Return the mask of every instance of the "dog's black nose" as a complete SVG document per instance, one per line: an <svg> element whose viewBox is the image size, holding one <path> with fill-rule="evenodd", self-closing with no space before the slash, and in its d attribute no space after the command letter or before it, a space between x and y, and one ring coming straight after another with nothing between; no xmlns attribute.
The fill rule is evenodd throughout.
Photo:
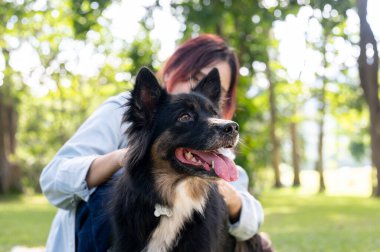
<svg viewBox="0 0 380 252"><path fill-rule="evenodd" d="M229 122L231 123L226 123L228 124L224 125L223 130L225 133L237 133L239 130L239 126L238 124L234 122Z"/></svg>

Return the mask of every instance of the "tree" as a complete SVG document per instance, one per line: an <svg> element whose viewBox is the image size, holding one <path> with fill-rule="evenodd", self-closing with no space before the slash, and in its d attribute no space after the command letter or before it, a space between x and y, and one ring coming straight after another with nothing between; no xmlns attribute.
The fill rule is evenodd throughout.
<svg viewBox="0 0 380 252"><path fill-rule="evenodd" d="M296 187L300 186L300 164L299 143L298 136L297 123L293 121L290 124L290 130L292 146L292 154L293 172L294 174L292 186Z"/></svg>
<svg viewBox="0 0 380 252"><path fill-rule="evenodd" d="M216 33L224 37L237 52L242 68L249 72L240 78L238 96L238 111L235 119L239 122L241 130L241 138L245 140L240 146L237 161L244 164L250 175L260 167L272 166L274 171L274 184L277 188L281 186L279 165L281 161L280 148L280 139L277 132L279 127L278 122L276 95L276 80L272 73L271 67L270 48L275 44L271 35L272 24L276 20L280 20L290 13L297 12L299 5L292 1L273 4L269 4L265 1L251 1L247 0L236 2L217 0L219 1L184 1L180 3L172 1L173 12L180 20L184 20L185 27L184 32L184 39L196 34L207 32ZM260 73L265 76L270 84L267 89L263 90L253 99L247 94L252 87L256 69L252 66L255 61L265 66L266 70Z"/></svg>
<svg viewBox="0 0 380 252"><path fill-rule="evenodd" d="M276 83L272 76L272 72L269 62L266 65L266 69L265 73L269 82L269 93L270 115L270 122L269 126L270 130L271 152L271 156L272 166L274 173L274 187L279 188L283 186L281 182L280 165L281 158L280 151L280 142L277 131L278 123L277 109L276 94Z"/></svg>
<svg viewBox="0 0 380 252"><path fill-rule="evenodd" d="M5 68L2 73L3 77L0 81L0 195L9 191L9 190L22 191L21 180L21 173L20 168L15 161L14 157L16 149L16 134L18 126L18 119L19 117L18 108L20 100L17 94L17 92L20 87L15 81L17 73L14 72L9 66L10 53L11 49L6 46L5 36L0 36L0 44L1 52L3 56L5 64ZM24 8L27 3L19 4L8 2L0 2L0 20L3 25L0 25L0 34L7 34L7 26L12 27L16 21L22 19L25 13Z"/></svg>
<svg viewBox="0 0 380 252"><path fill-rule="evenodd" d="M5 61L5 69L0 69L0 82L0 162L0 193L5 193L13 187L20 189L21 183L39 192L38 179L42 169L91 112L108 97L131 88L134 75L143 64L152 67L157 64L156 54L158 47L150 38L148 31L142 28L141 31L133 42L127 42L120 38L114 38L110 32L108 19L101 14L113 1L78 1L70 0L49 2L37 4L32 0L14 2L8 1L0 3L0 33L4 36L0 37L1 54ZM12 57L22 45L27 45L33 53L38 64L23 71L15 68L15 64L10 64ZM78 70L82 57L80 53L85 48L92 51L90 57L101 63L81 67L82 71ZM93 68L91 74L84 74L83 68ZM33 83L28 80L34 76Z"/></svg>
<svg viewBox="0 0 380 252"><path fill-rule="evenodd" d="M322 72L317 74L320 83L320 87L314 89L314 96L318 103L318 112L316 120L318 126L317 157L315 164L315 169L319 175L319 191L321 192L325 191L326 186L324 176L325 164L324 166L325 158L324 148L325 146L325 119L329 109L329 102L328 98L329 94L328 87L331 85L335 85L339 82L337 77L328 77L327 72L332 63L328 60L328 56L335 52L331 49L327 49L333 47L332 45L335 37L339 36L344 37L342 34L337 35L332 32L335 27L340 31L340 26L344 25L346 21L346 11L354 5L350 2L352 1L339 2L332 0L328 0L324 1L311 1L310 5L313 9L314 13L309 20L318 21L322 29L320 36L320 40L311 42L309 40L309 45L315 50L319 51L322 59L321 66L323 70Z"/></svg>
<svg viewBox="0 0 380 252"><path fill-rule="evenodd" d="M319 130L318 135L318 145L317 149L318 153L318 158L315 165L315 168L319 175L319 192L324 192L326 188L325 184L324 173L324 142L325 128L324 130L327 103L326 100L326 89L328 80L324 74L321 78L322 80L322 86L318 93L319 99L319 112L317 122ZM327 69L328 65L326 58L326 48L328 35L326 30L323 37L322 53L323 57L323 62L322 64L324 69Z"/></svg>
<svg viewBox="0 0 380 252"><path fill-rule="evenodd" d="M373 169L376 169L377 173L377 186L373 193L375 196L380 197L380 119L380 106L378 89L379 90L378 74L379 62L379 56L377 46L377 42L370 26L367 20L367 0L358 0L357 4L360 21L360 55L358 60L360 83L363 90L369 108L370 118L371 154L371 158Z"/></svg>

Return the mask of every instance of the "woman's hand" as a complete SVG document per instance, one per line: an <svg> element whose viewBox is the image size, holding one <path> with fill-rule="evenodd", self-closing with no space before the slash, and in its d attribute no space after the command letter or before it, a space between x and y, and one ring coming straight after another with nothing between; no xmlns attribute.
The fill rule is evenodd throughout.
<svg viewBox="0 0 380 252"><path fill-rule="evenodd" d="M223 180L218 180L217 183L219 192L222 196L227 206L231 223L235 223L239 220L242 204L240 194L232 185L227 182Z"/></svg>
<svg viewBox="0 0 380 252"><path fill-rule="evenodd" d="M129 149L126 148L122 148L124 149L120 149L116 151L115 152L115 153L117 157L119 166L122 167L126 166L125 165L126 159L127 150Z"/></svg>
<svg viewBox="0 0 380 252"><path fill-rule="evenodd" d="M115 172L125 165L125 159L127 152L127 147L122 149L116 150L104 155L100 156L93 161L87 174L86 179L87 184L88 188L92 188L101 184L108 180Z"/></svg>

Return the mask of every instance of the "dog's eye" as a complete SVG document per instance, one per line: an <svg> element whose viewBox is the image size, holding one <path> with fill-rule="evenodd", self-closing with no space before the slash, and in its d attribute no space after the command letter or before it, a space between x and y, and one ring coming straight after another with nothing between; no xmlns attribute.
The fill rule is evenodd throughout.
<svg viewBox="0 0 380 252"><path fill-rule="evenodd" d="M184 113L182 114L178 117L178 121L183 122L188 122L193 120L192 116L188 113Z"/></svg>

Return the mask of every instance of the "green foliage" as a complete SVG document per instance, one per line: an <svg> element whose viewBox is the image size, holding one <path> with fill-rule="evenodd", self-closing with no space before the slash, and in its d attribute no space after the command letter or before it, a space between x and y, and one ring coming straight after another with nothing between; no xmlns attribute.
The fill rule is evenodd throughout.
<svg viewBox="0 0 380 252"><path fill-rule="evenodd" d="M23 168L24 176L23 181L25 185L39 191L38 179L43 168L52 158L59 149L71 136L96 107L108 97L124 90L129 86L119 85L112 83L103 85L99 85L89 80L86 82L80 83L78 78L73 78L70 87L66 87L58 86L58 90L49 92L45 97L34 97L27 94L23 97L20 108L21 115L20 118L18 139L19 145L17 156Z"/></svg>
<svg viewBox="0 0 380 252"><path fill-rule="evenodd" d="M357 161L361 161L366 153L366 146L364 142L362 141L351 141L349 147L350 151L353 156Z"/></svg>
<svg viewBox="0 0 380 252"><path fill-rule="evenodd" d="M243 166L248 172L250 176L260 168L267 167L270 160L269 157L270 149L269 142L269 126L268 122L269 116L268 94L266 90L262 90L254 97L247 94L250 89L255 86L254 79L255 70L253 67L253 61L266 63L269 61L268 50L274 43L270 35L271 28L274 21L283 19L289 13L295 13L299 6L293 1L288 1L274 8L265 7L262 1L239 1L239 3L228 1L219 0L217 1L183 1L179 3L172 1L173 14L177 16L180 20L184 20L185 27L183 39L184 40L194 35L202 33L215 33L220 35L225 38L228 42L236 51L242 67L248 69L249 73L246 77L242 76L239 81L238 100L238 106L235 118L240 125L242 140L238 152L237 163ZM254 183L252 179L250 183Z"/></svg>
<svg viewBox="0 0 380 252"><path fill-rule="evenodd" d="M275 8L266 8L262 5L262 1L252 1L246 0L235 3L231 1L218 0L216 1L182 1L179 5L173 1L172 7L174 8L173 13L179 17L183 17L185 21L186 27L184 31L184 39L188 38L195 34L204 33L215 33L224 37L232 47L236 49L242 65L252 70L252 60L264 62L268 61L267 49L270 42L269 32L272 26L273 21L282 19L288 13L296 12L298 6L291 1ZM275 16L274 12L279 11L280 15Z"/></svg>
<svg viewBox="0 0 380 252"><path fill-rule="evenodd" d="M111 4L112 1L108 0L71 0L72 18L73 25L75 37L81 39L85 39L88 31L94 28L94 26L98 25L98 19L101 15L103 11L107 6Z"/></svg>
<svg viewBox="0 0 380 252"><path fill-rule="evenodd" d="M293 122L299 124L306 120L317 120L309 115L304 115L304 104L314 98L321 99L321 89L315 86L311 87L302 82L300 78L290 82L286 70L278 60L278 41L272 36L273 22L285 19L289 15L297 15L300 7L309 7L312 11L311 19L318 22L322 28L322 41L310 41L305 34L305 40L309 48L324 54L326 45L331 46L337 38L342 38L350 43L349 36L344 31L346 26L347 10L356 6L354 0L342 2L333 0L317 1L275 1L270 3L266 1L239 1L239 3L221 0L217 1L172 1L172 12L185 24L183 40L200 33L216 33L224 37L237 52L242 67L248 70L248 75L241 77L239 82L238 107L235 119L239 122L241 130L241 143L239 148L237 162L247 169L250 174L262 168L268 167L270 163L269 112L268 91L256 83L261 75L265 75L275 86L277 116L277 133L282 142L289 141L289 124ZM353 128L363 121L365 114L358 113L362 108L363 101L360 89L354 84L355 80L347 78L348 72L346 65L341 65L340 69L345 78L339 76L329 79L325 76L316 74L317 78L323 79L328 82L327 95L328 113L332 114L338 123L349 124L352 113L357 113L358 122L350 123ZM253 67L255 62L263 63L270 68L260 72ZM303 135L299 134L301 145L300 155L304 158L308 157L303 153L304 140ZM343 127L338 130L337 134L348 135L353 133ZM289 152L283 152L285 162L289 162ZM328 67L331 62L327 62L324 67ZM254 95L249 94L254 89ZM337 55L336 51L330 53ZM362 137L364 131L360 131Z"/></svg>
<svg viewBox="0 0 380 252"><path fill-rule="evenodd" d="M147 66L155 70L159 64L156 57L158 46L150 37L148 31L142 27L140 33L133 42L128 42L122 39L113 37L108 26L110 22L101 14L112 1L86 1L67 0L49 2L45 5L39 6L33 1L5 2L0 2L0 18L3 22L0 26L0 32L5 35L0 38L0 43L6 66L4 72L3 85L0 84L0 94L5 97L6 101L17 109L19 116L16 153L12 159L22 168L23 178L23 184L39 192L38 179L42 169L65 142L76 130L87 117L107 98L118 93L132 88L133 77L141 66ZM40 65L29 69L29 72L22 72L14 69L9 63L9 55L17 51L23 44L27 44L36 54ZM77 69L81 61L79 51L86 49L92 51L90 56L94 59L101 59L102 63L96 66L91 65L92 70L89 75L86 69ZM99 23L99 17L103 18L104 22ZM30 82L30 76L35 76L34 80Z"/></svg>
<svg viewBox="0 0 380 252"><path fill-rule="evenodd" d="M236 112L235 119L239 122L241 130L240 142L239 146L237 159L236 162L244 167L251 175L259 169L267 166L269 162L268 154L270 149L268 138L269 134L269 128L267 123L269 106L266 92L262 92L254 97L255 98L248 97L244 89L238 89L239 105ZM240 78L240 84L246 82L250 82L250 77Z"/></svg>
<svg viewBox="0 0 380 252"><path fill-rule="evenodd" d="M105 0L76 0L50 1L43 7L36 6L34 1L4 1L0 3L0 32L4 35L0 39L0 47L6 62L0 94L17 109L20 119L17 132L18 148L14 158L23 169L24 183L38 190L38 177L42 168L92 111L106 98L132 87L133 77L143 64L157 71L162 63L156 58L160 45L151 39L149 33L152 28L152 14L155 8L160 8L160 1L155 1L152 6L146 8L147 13L141 21L141 31L131 43L114 37L110 29L110 21L102 13L114 2ZM269 113L268 88L259 81L270 78L275 86L278 121L277 132L282 142L289 141L289 123L294 122L300 124L306 120L315 120L303 110L304 104L315 98L320 98L320 87L308 86L299 79L289 81L285 67L281 65L278 56L279 42L273 36L273 22L284 20L289 15L297 15L301 7L309 6L313 11L312 18L322 25L324 43L312 41L305 37L309 49L324 54L324 45L331 46L337 38L350 42L350 35L345 34L347 10L355 6L354 1L325 0L321 1L279 1L245 0L237 2L222 0L210 1L186 0L182 1L171 1L172 12L183 24L183 40L198 34L208 32L222 35L236 51L242 67L247 74L240 76L236 119L241 127L241 142L238 152L237 163L243 166L251 175L269 166L270 162ZM341 75L328 78L322 75L317 78L326 78L327 86L326 100L328 105L327 113L332 116L339 126L336 131L338 136L352 136L351 152L358 159L368 154L369 137L365 132L368 126L362 91L343 63L340 67ZM9 66L9 56L24 43L29 44L38 55L41 66L33 68L27 73L22 73ZM78 57L78 51L86 47L91 49L91 56L105 59L89 76L79 71L68 55ZM25 83L25 78L42 72L35 84ZM284 152L283 162L289 162L289 152ZM255 64L265 65L267 69L258 69ZM333 57L337 57L337 50L331 50Z"/></svg>

